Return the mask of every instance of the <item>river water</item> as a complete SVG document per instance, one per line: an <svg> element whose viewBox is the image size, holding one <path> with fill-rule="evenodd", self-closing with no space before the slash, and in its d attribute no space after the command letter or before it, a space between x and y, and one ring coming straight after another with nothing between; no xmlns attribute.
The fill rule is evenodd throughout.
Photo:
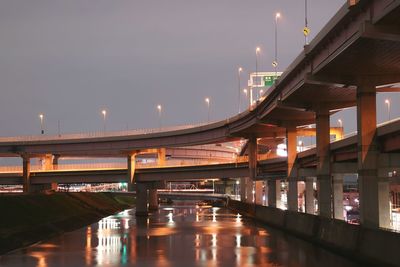
<svg viewBox="0 0 400 267"><path fill-rule="evenodd" d="M32 246L0 257L0 266L35 266L39 267L54 266L144 266L164 267L215 266L291 266L295 267L304 266L311 267L316 266L333 267L340 266L349 267L358 265L346 259L274 229L259 225L252 221L226 209L207 206L198 206L192 202L180 202L170 206L163 206L147 218L136 218L134 214L135 210L127 210L112 216L107 217L94 224L78 230L73 231Z"/></svg>

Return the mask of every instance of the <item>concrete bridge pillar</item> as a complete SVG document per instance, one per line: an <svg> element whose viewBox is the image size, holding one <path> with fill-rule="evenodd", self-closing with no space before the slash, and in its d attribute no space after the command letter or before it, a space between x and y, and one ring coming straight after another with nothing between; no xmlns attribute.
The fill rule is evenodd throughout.
<svg viewBox="0 0 400 267"><path fill-rule="evenodd" d="M297 154L297 140L296 127L288 127L286 130L286 134L287 156L287 161L288 167L287 165L288 183L288 192L287 196L288 204L288 209L292 211L298 211L298 190L297 173L297 169L295 165Z"/></svg>
<svg viewBox="0 0 400 267"><path fill-rule="evenodd" d="M257 139L255 136L251 136L248 141L248 155L249 169L249 173L250 179L255 180L257 175L257 148Z"/></svg>
<svg viewBox="0 0 400 267"><path fill-rule="evenodd" d="M317 161L317 181L318 199L319 215L330 218L332 217L332 198L331 200L332 192L331 172L330 161L330 130L329 109L324 108L320 107L316 112L316 139Z"/></svg>
<svg viewBox="0 0 400 267"><path fill-rule="evenodd" d="M58 166L60 155L53 155L52 162L52 164L53 170L57 170L58 168Z"/></svg>
<svg viewBox="0 0 400 267"><path fill-rule="evenodd" d="M358 143L358 174L360 205L360 214L361 224L367 227L372 228L385 227L390 227L388 218L390 213L388 199L389 193L387 184L385 180L378 177L377 165L378 161L377 133L376 128L376 87L372 84L361 83L357 87L357 125L358 131L357 135Z"/></svg>
<svg viewBox="0 0 400 267"><path fill-rule="evenodd" d="M158 210L158 198L157 189L154 189L152 188L148 190L148 195L149 203L148 207L149 211L153 211Z"/></svg>
<svg viewBox="0 0 400 267"><path fill-rule="evenodd" d="M344 220L343 198L343 174L334 174L333 177L333 214L335 219Z"/></svg>
<svg viewBox="0 0 400 267"><path fill-rule="evenodd" d="M25 193L29 193L31 189L30 178L30 159L28 156L24 156L22 157L23 163L23 192Z"/></svg>
<svg viewBox="0 0 400 267"><path fill-rule="evenodd" d="M255 203L259 205L263 205L263 181L255 181Z"/></svg>
<svg viewBox="0 0 400 267"><path fill-rule="evenodd" d="M165 166L166 162L166 149L164 148L159 148L158 150L157 148L157 153L158 165L161 166Z"/></svg>
<svg viewBox="0 0 400 267"><path fill-rule="evenodd" d="M147 216L148 214L147 201L148 203L148 196L147 187L145 183L136 183L136 211L135 215L138 216Z"/></svg>
<svg viewBox="0 0 400 267"><path fill-rule="evenodd" d="M281 181L279 180L268 180L268 202L268 206L271 207L281 208Z"/></svg>
<svg viewBox="0 0 400 267"><path fill-rule="evenodd" d="M254 183L252 179L247 177L243 180L245 181L244 185L245 189L245 197L243 201L247 203L253 203L253 197Z"/></svg>
<svg viewBox="0 0 400 267"><path fill-rule="evenodd" d="M315 203L314 188L314 177L306 177L305 184L305 209L306 213L311 214L315 214L315 208L314 201Z"/></svg>
<svg viewBox="0 0 400 267"><path fill-rule="evenodd" d="M127 156L127 166L128 172L127 170L128 180L128 191L133 191L134 179L135 168L136 160L136 154L132 154Z"/></svg>

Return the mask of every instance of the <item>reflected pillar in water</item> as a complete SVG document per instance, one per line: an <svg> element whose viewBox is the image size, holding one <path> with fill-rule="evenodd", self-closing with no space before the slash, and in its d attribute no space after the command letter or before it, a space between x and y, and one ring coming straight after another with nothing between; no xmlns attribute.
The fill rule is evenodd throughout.
<svg viewBox="0 0 400 267"><path fill-rule="evenodd" d="M333 214L335 219L344 220L343 199L343 174L334 174L333 177L333 210L334 214Z"/></svg>
<svg viewBox="0 0 400 267"><path fill-rule="evenodd" d="M136 183L136 216L147 216L148 214L147 205L148 195L147 191L147 187L145 183Z"/></svg>
<svg viewBox="0 0 400 267"><path fill-rule="evenodd" d="M314 177L306 177L305 184L305 209L306 213L311 214L315 214L315 207L314 184Z"/></svg>
<svg viewBox="0 0 400 267"><path fill-rule="evenodd" d="M149 203L148 209L153 211L158 210L158 198L157 189L149 189L148 193Z"/></svg>

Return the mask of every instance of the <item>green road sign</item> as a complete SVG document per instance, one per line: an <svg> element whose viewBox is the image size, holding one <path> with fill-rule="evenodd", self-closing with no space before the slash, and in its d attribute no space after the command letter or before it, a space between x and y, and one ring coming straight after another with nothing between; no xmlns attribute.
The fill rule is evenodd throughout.
<svg viewBox="0 0 400 267"><path fill-rule="evenodd" d="M273 85L275 81L276 80L277 80L279 76L274 75L272 76L263 76L264 86L269 87Z"/></svg>

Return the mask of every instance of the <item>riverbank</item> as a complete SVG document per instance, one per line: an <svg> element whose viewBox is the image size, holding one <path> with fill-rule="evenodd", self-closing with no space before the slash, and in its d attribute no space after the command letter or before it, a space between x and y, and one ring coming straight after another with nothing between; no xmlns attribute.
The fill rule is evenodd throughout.
<svg viewBox="0 0 400 267"><path fill-rule="evenodd" d="M45 194L6 194L0 195L0 212L1 216L0 225L0 255L15 249L23 247L65 232L74 230L97 221L102 218L133 206L134 202L134 198L132 194L115 193L49 193Z"/></svg>
<svg viewBox="0 0 400 267"><path fill-rule="evenodd" d="M315 244L359 262L366 266L400 266L400 255L397 251L400 246L400 233L392 232L388 230L366 228L359 225L352 225L340 220L324 218L318 216L278 209L276 208L246 203L239 201L228 199L227 207L246 216L250 217L268 225L275 227L300 238L311 242Z"/></svg>

